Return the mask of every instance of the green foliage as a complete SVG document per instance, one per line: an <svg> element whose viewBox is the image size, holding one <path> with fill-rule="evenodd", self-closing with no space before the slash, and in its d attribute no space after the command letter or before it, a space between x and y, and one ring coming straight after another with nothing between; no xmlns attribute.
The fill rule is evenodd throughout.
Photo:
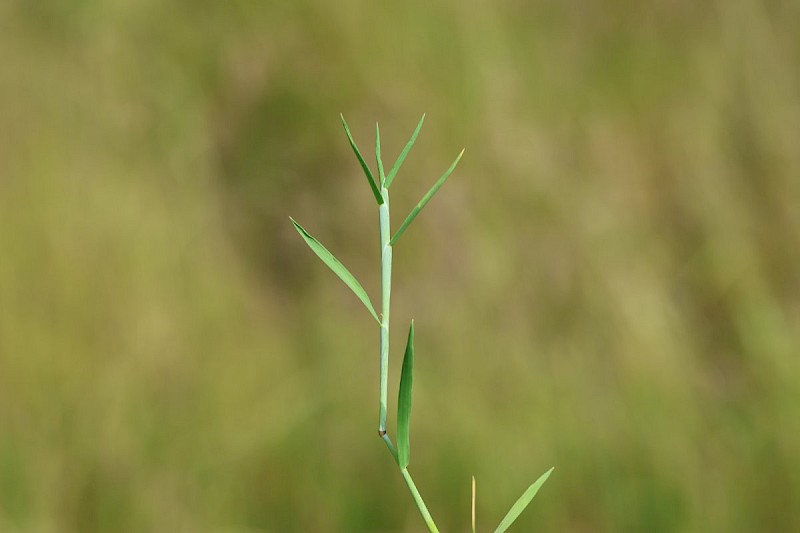
<svg viewBox="0 0 800 533"><path fill-rule="evenodd" d="M342 124L346 133L349 142L360 164L367 179L378 204L380 205L384 203L380 190L369 168L359 150L353 138L347 123L345 120L343 115L340 115ZM379 147L379 134L376 139L377 144ZM380 182L384 182L382 178ZM382 163L380 167L382 170Z"/></svg>
<svg viewBox="0 0 800 533"><path fill-rule="evenodd" d="M380 131L378 123L376 123L376 146L375 150L377 166L379 171L380 181L380 186L388 188L385 183L386 183L386 178L382 161L381 154Z"/></svg>
<svg viewBox="0 0 800 533"><path fill-rule="evenodd" d="M464 150L462 150L452 164L412 210L390 241L390 245L394 246L403 233L420 212L441 187L457 165L463 155Z"/></svg>
<svg viewBox="0 0 800 533"><path fill-rule="evenodd" d="M385 187L389 189L396 175L414 144L423 124L425 118L425 114L423 114L420 119L418 124L407 143L399 155L392 167L386 179Z"/></svg>
<svg viewBox="0 0 800 533"><path fill-rule="evenodd" d="M407 468L410 460L410 442L409 438L410 430L410 419L412 403L413 370L414 350L414 322L412 320L408 336L407 343L403 360L399 389L397 423L397 439L398 463L401 469Z"/></svg>
<svg viewBox="0 0 800 533"><path fill-rule="evenodd" d="M534 482L513 505L496 529L494 533L503 533L511 526L525 509L551 474L554 468L551 468Z"/></svg>
<svg viewBox="0 0 800 533"><path fill-rule="evenodd" d="M298 223L290 217L292 223L297 231L313 251L354 293L362 302L379 324L380 320L374 309L366 292L354 276L320 243L312 236Z"/></svg>
<svg viewBox="0 0 800 533"><path fill-rule="evenodd" d="M389 241L390 229L389 199L381 156L380 128L376 123L376 158L382 190L379 196L379 227L381 251L381 266L382 312L379 320L380 336L379 415L378 434L384 441L397 464L415 503L430 533L438 533L438 529L407 468L409 463L410 447L409 439L414 349L414 325L412 320L403 365L398 397L397 448L392 442L386 431L390 314L390 304L392 268L392 246ZM378 319L362 287L344 267L320 244L292 219L296 229L320 258L346 282ZM371 185L375 191L375 182L355 144L343 115L342 122L351 145ZM454 168L455 162L415 211L418 212L436 191ZM422 122L422 120L406 148L410 148ZM405 228L413 220L414 212L401 229ZM406 149L400 158L408 154ZM394 166L399 169L399 163Z"/></svg>
<svg viewBox="0 0 800 533"><path fill-rule="evenodd" d="M390 219L388 189L381 158L380 128L376 123L376 158L382 189L379 216L381 248L382 319L378 319L363 288L335 257L290 217L298 232L312 249L356 294L378 320L380 328L380 374L379 421L378 434L384 441L397 464L422 517L429 531L435 533L439 531L418 489L407 469L410 461L410 421L412 401L414 351L414 321L411 322L402 366L398 397L397 422L397 446L395 447L386 431L386 408L389 344L391 278L392 270L392 244L410 224L419 212L439 189L455 168L463 154L463 150L448 169L414 209L390 242L388 238L390 231ZM534 483L513 506L498 528L498 532L504 531L511 525L527 506L551 473L551 469ZM352 147L370 182L374 186L374 181L357 149L343 116L342 122ZM424 119L424 115L399 158L394 170L400 166L414 142ZM474 503L473 499L473 531L474 527Z"/></svg>

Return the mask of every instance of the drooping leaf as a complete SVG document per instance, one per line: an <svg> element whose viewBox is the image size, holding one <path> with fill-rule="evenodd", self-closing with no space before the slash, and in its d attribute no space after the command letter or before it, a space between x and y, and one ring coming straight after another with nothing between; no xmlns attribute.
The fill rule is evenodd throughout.
<svg viewBox="0 0 800 533"><path fill-rule="evenodd" d="M294 219L290 217L291 221L298 232L315 253L355 294L363 303L375 319L380 323L380 320L377 315L366 292L361 285L351 273L320 243L312 236L298 223Z"/></svg>
<svg viewBox="0 0 800 533"><path fill-rule="evenodd" d="M407 344L404 356L402 367L399 389L397 424L397 440L398 462L401 469L407 468L410 460L410 418L412 403L413 370L414 348L414 323L412 319L408 337Z"/></svg>
<svg viewBox="0 0 800 533"><path fill-rule="evenodd" d="M386 175L385 177L384 169L381 157L381 153L380 132L378 123L376 121L376 158L377 166L379 171L379 175L381 187L385 187Z"/></svg>
<svg viewBox="0 0 800 533"><path fill-rule="evenodd" d="M417 126L410 139L398 157L386 178L385 184L385 188L389 188L394 178L416 140L425 118L425 114L423 114Z"/></svg>
<svg viewBox="0 0 800 533"><path fill-rule="evenodd" d="M531 485L527 489L520 498L516 501L495 531L495 533L504 533L514 522L525 509L551 474L554 468L554 466L541 476Z"/></svg>
<svg viewBox="0 0 800 533"><path fill-rule="evenodd" d="M462 156L463 156L464 150L461 151L461 152L451 165L428 192L412 210L390 241L390 245L394 246L397 241L406 229L435 194L444 183L455 168Z"/></svg>
<svg viewBox="0 0 800 533"><path fill-rule="evenodd" d="M342 123L350 144L368 180L373 193L379 205L384 203L381 193L369 168L359 150L351 134L349 127L344 119L343 115L340 115Z"/></svg>

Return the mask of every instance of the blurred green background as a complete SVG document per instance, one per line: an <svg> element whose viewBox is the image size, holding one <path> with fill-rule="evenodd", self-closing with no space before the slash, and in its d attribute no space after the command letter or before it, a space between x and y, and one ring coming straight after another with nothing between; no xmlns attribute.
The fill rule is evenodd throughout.
<svg viewBox="0 0 800 533"><path fill-rule="evenodd" d="M395 249L390 413L408 321L417 319L417 348L411 470L443 532L469 530L470 475L478 477L478 529L492 529L526 486L552 465L556 472L517 524L515 531L800 531L800 2L593 1L281 2L5 0L0 12L0 532L182 531L266 532L422 531L422 522L377 432L377 327L358 301L310 252L288 222L291 214L347 264L376 301L378 290L377 208L338 123L342 111L363 148L369 152L376 119L381 122L385 160L392 161L425 111L427 122L392 191L395 227L464 146L467 152L458 169Z"/></svg>

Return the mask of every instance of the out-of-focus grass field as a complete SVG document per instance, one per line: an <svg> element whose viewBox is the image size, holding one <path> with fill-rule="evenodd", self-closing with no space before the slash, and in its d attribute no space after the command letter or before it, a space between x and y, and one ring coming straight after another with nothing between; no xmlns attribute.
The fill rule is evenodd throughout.
<svg viewBox="0 0 800 533"><path fill-rule="evenodd" d="M557 468L515 531L602 532L635 531L800 532L800 4L794 1L502 2L268 2L39 0L0 2L0 532L226 531L421 531L422 523L377 433L377 327L355 297L309 251L288 222L291 213L348 265L376 300L378 288L377 208L338 123L342 111L366 152L379 119L386 161L394 160L423 111L428 114L423 132L393 187L394 227L464 146L468 150L459 168L395 249L391 391L396 391L405 330L412 316L418 325L411 469L442 531L468 531L470 475L478 479L478 528L489 531L528 484L551 465Z"/></svg>

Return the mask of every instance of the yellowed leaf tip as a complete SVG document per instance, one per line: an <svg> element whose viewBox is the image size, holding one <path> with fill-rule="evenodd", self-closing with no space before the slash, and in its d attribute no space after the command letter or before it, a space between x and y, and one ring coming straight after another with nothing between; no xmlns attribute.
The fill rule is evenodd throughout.
<svg viewBox="0 0 800 533"><path fill-rule="evenodd" d="M472 500L471 519L472 529L473 533L475 533L476 529L476 481L474 476L472 476Z"/></svg>

